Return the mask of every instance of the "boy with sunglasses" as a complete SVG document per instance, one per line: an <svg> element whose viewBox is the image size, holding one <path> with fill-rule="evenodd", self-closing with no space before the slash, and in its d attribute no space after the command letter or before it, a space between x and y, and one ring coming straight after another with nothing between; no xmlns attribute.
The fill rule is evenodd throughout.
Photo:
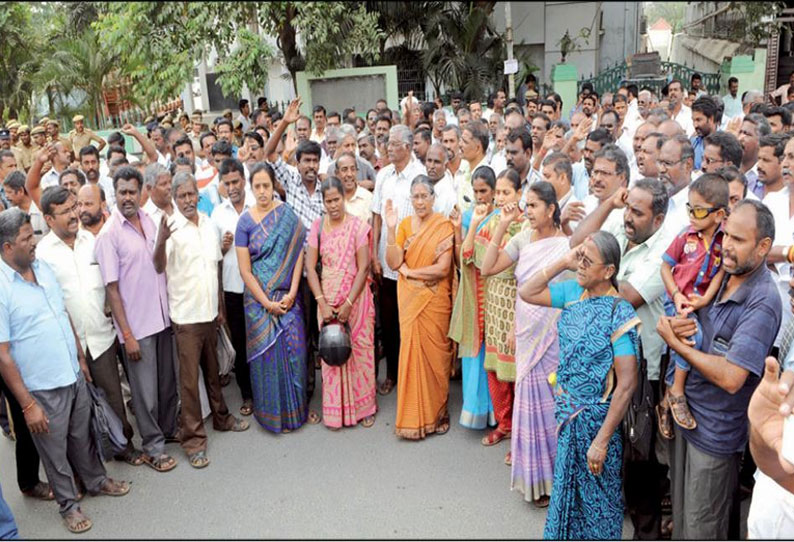
<svg viewBox="0 0 794 542"><path fill-rule="evenodd" d="M704 174L690 185L687 204L690 226L677 236L663 256L661 272L668 296L665 302L665 312L669 317L677 314L695 319L695 311L710 304L718 291L724 275L721 265L721 258L723 233L721 225L726 216L729 200L728 184L719 176L714 174ZM659 430L663 437L671 439L673 435L670 413L678 426L690 430L696 428L697 424L689 409L685 395L685 385L690 366L680 355L671 351L671 362L664 380L669 389L657 408ZM692 338L695 342L694 347L699 349L703 333L698 325L698 333Z"/></svg>

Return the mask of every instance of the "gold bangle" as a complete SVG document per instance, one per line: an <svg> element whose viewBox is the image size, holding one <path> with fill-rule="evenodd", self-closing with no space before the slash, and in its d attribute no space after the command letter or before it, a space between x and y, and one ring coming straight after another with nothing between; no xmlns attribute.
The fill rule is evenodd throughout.
<svg viewBox="0 0 794 542"><path fill-rule="evenodd" d="M27 413L36 403L35 399L34 401L33 399L27 406L22 409L23 414Z"/></svg>
<svg viewBox="0 0 794 542"><path fill-rule="evenodd" d="M326 298L322 295L315 297L315 300L318 301L321 299L325 299Z"/></svg>

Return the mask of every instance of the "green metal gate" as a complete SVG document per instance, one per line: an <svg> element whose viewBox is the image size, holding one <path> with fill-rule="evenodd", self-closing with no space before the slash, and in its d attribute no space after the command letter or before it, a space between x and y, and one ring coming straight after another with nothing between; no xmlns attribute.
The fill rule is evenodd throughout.
<svg viewBox="0 0 794 542"><path fill-rule="evenodd" d="M719 71L715 73L700 72L688 66L672 62L662 61L661 66L661 75L656 78L643 78L629 79L629 69L625 62L611 66L594 77L590 75L586 80L583 75L577 85L580 92L583 83L590 82L597 93L602 96L605 92L615 92L624 83L635 83L639 88L648 87L655 91L657 95L661 95L661 90L671 79L679 79L685 88L689 88L691 77L695 72L701 75L704 88L710 94L715 95L719 94L721 73Z"/></svg>

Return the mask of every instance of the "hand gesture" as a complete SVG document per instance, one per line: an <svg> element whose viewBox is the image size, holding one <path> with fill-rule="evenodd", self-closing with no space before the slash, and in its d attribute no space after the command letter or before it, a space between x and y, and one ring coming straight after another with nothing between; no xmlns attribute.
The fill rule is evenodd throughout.
<svg viewBox="0 0 794 542"><path fill-rule="evenodd" d="M222 251L225 252L231 248L234 241L234 235L228 231L224 233L222 240Z"/></svg>
<svg viewBox="0 0 794 542"><path fill-rule="evenodd" d="M462 222L462 214L457 204L455 204L452 211L450 212L449 219L455 229L458 230L461 228Z"/></svg>
<svg viewBox="0 0 794 542"><path fill-rule="evenodd" d="M749 404L748 415L752 431L756 431L764 443L777 452L780 465L783 470L790 474L794 474L794 466L782 457L782 439L784 420L791 412L794 404L794 372L787 370L779 377L779 363L774 357L766 357L764 376L752 396Z"/></svg>
<svg viewBox="0 0 794 542"><path fill-rule="evenodd" d="M50 429L48 425L49 421L43 410L36 401L28 411L24 413L25 420L31 433L48 433Z"/></svg>
<svg viewBox="0 0 794 542"><path fill-rule="evenodd" d="M127 136L135 137L136 133L138 133L138 131L133 124L129 123L127 123L122 126L121 131L124 135L129 135Z"/></svg>
<svg viewBox="0 0 794 542"><path fill-rule="evenodd" d="M510 203L502 207L501 212L500 224L508 225L517 220L521 213L521 212L517 203Z"/></svg>
<svg viewBox="0 0 794 542"><path fill-rule="evenodd" d="M569 202L563 209L561 215L561 222L563 225L572 222L578 222L584 219L586 215L585 206L583 202L579 201Z"/></svg>
<svg viewBox="0 0 794 542"><path fill-rule="evenodd" d="M242 162L243 162L248 159L249 151L247 145L244 145L238 148L238 152L237 159Z"/></svg>
<svg viewBox="0 0 794 542"><path fill-rule="evenodd" d="M737 116L730 120L727 125L725 131L732 134L738 138L742 119Z"/></svg>
<svg viewBox="0 0 794 542"><path fill-rule="evenodd" d="M403 116L404 116L412 111L413 99L413 90L409 90L407 98L402 108L403 112Z"/></svg>
<svg viewBox="0 0 794 542"><path fill-rule="evenodd" d="M269 314L276 316L280 316L286 314L287 311L282 307L281 302L277 302L270 300L265 308Z"/></svg>
<svg viewBox="0 0 794 542"><path fill-rule="evenodd" d="M295 299L288 293L281 298L279 303L280 307L284 310L285 313L291 309L294 304Z"/></svg>
<svg viewBox="0 0 794 542"><path fill-rule="evenodd" d="M586 454L588 466L588 468L593 475L598 476L603 472L603 465L606 458L606 449L599 447L593 440Z"/></svg>
<svg viewBox="0 0 794 542"><path fill-rule="evenodd" d="M302 103L300 96L299 96L292 100L287 108L284 113L282 120L290 124L295 123L300 116L300 107Z"/></svg>
<svg viewBox="0 0 794 542"><path fill-rule="evenodd" d="M620 187L613 195L611 199L611 203L614 209L623 209L626 205L628 194L628 189L624 187Z"/></svg>
<svg viewBox="0 0 794 542"><path fill-rule="evenodd" d="M472 217L470 227L476 229L479 224L484 220L488 213L488 205L484 203L478 203L475 207Z"/></svg>
<svg viewBox="0 0 794 542"><path fill-rule="evenodd" d="M164 213L161 218L157 242L158 244L163 243L169 239L173 231L168 223L168 216Z"/></svg>
<svg viewBox="0 0 794 542"><path fill-rule="evenodd" d="M707 302L704 297L695 292L695 293L690 294L688 304L691 310L687 313L699 310L707 305Z"/></svg>
<svg viewBox="0 0 794 542"><path fill-rule="evenodd" d="M54 160L57 154L54 143L49 143L43 150L39 152L36 159L43 165Z"/></svg>
<svg viewBox="0 0 794 542"><path fill-rule="evenodd" d="M585 139L589 133L592 126L593 121L592 117L587 117L581 121L574 132L572 136L576 141L581 141Z"/></svg>
<svg viewBox="0 0 794 542"><path fill-rule="evenodd" d="M387 227L391 229L396 228L398 219L397 211L391 199L387 199L385 207L385 215Z"/></svg>
<svg viewBox="0 0 794 542"><path fill-rule="evenodd" d="M289 130L285 140L284 150L287 155L292 156L298 145L297 138L296 134L295 134L294 130Z"/></svg>

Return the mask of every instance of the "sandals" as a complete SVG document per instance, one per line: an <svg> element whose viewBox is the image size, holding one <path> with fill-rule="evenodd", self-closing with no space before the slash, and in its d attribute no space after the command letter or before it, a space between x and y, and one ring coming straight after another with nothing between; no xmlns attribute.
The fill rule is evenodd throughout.
<svg viewBox="0 0 794 542"><path fill-rule="evenodd" d="M689 410L685 395L676 396L671 393L668 393L668 402L672 416L676 424L683 428L690 430L697 428L697 423Z"/></svg>
<svg viewBox="0 0 794 542"><path fill-rule="evenodd" d="M166 454L163 454L156 458L145 454L142 455L144 463L159 472L167 472L173 469L177 466L176 460L172 457Z"/></svg>
<svg viewBox="0 0 794 542"><path fill-rule="evenodd" d="M310 410L307 417L306 423L313 425L319 424L322 420L321 416L315 411L314 410Z"/></svg>
<svg viewBox="0 0 794 542"><path fill-rule="evenodd" d="M543 496L533 501L533 504L538 508L546 508L549 506L550 502L550 497L546 496Z"/></svg>
<svg viewBox="0 0 794 542"><path fill-rule="evenodd" d="M229 430L233 432L242 432L248 430L251 424L246 420L235 418L235 422L233 426Z"/></svg>
<svg viewBox="0 0 794 542"><path fill-rule="evenodd" d="M248 416L252 415L253 411L252 400L247 398L243 403L239 410L240 414L243 416Z"/></svg>
<svg viewBox="0 0 794 542"><path fill-rule="evenodd" d="M210 462L209 458L206 456L206 452L202 450L193 454L189 456L189 462L192 467L198 469L204 468L208 466Z"/></svg>
<svg viewBox="0 0 794 542"><path fill-rule="evenodd" d="M134 449L127 450L123 453L115 456L115 460L122 461L132 466L141 466L144 462L143 458L143 454L140 450Z"/></svg>
<svg viewBox="0 0 794 542"><path fill-rule="evenodd" d="M362 426L366 428L370 428L374 425L375 421L375 415L371 415L366 417L360 422Z"/></svg>
<svg viewBox="0 0 794 542"><path fill-rule="evenodd" d="M487 446L492 446L502 441L503 440L511 438L511 432L504 432L498 427L492 431L481 440L482 445Z"/></svg>
<svg viewBox="0 0 794 542"><path fill-rule="evenodd" d="M378 393L384 396L389 395L395 386L395 382L389 378L386 378L382 384L378 388Z"/></svg>
<svg viewBox="0 0 794 542"><path fill-rule="evenodd" d="M505 465L510 466L512 466L512 458L511 451L508 451L504 459L504 461Z"/></svg>
<svg viewBox="0 0 794 542"><path fill-rule="evenodd" d="M440 435L446 434L449 431L450 427L449 418L447 417L446 419L441 421L437 426L435 433L435 434Z"/></svg>
<svg viewBox="0 0 794 542"><path fill-rule="evenodd" d="M667 440L672 440L675 436L673 429L669 403L667 401L667 397L664 397L660 403L655 407L657 416L657 423L659 432L662 437Z"/></svg>
<svg viewBox="0 0 794 542"><path fill-rule="evenodd" d="M22 492L25 496L45 501L51 501L55 499L54 493L49 484L40 481L31 489Z"/></svg>
<svg viewBox="0 0 794 542"><path fill-rule="evenodd" d="M91 520L82 513L82 511L78 508L72 510L63 516L63 521L67 529L72 533L79 534L90 530L93 524Z"/></svg>
<svg viewBox="0 0 794 542"><path fill-rule="evenodd" d="M100 494L110 496L117 497L126 495L131 490L130 482L114 480L107 477L100 489Z"/></svg>

